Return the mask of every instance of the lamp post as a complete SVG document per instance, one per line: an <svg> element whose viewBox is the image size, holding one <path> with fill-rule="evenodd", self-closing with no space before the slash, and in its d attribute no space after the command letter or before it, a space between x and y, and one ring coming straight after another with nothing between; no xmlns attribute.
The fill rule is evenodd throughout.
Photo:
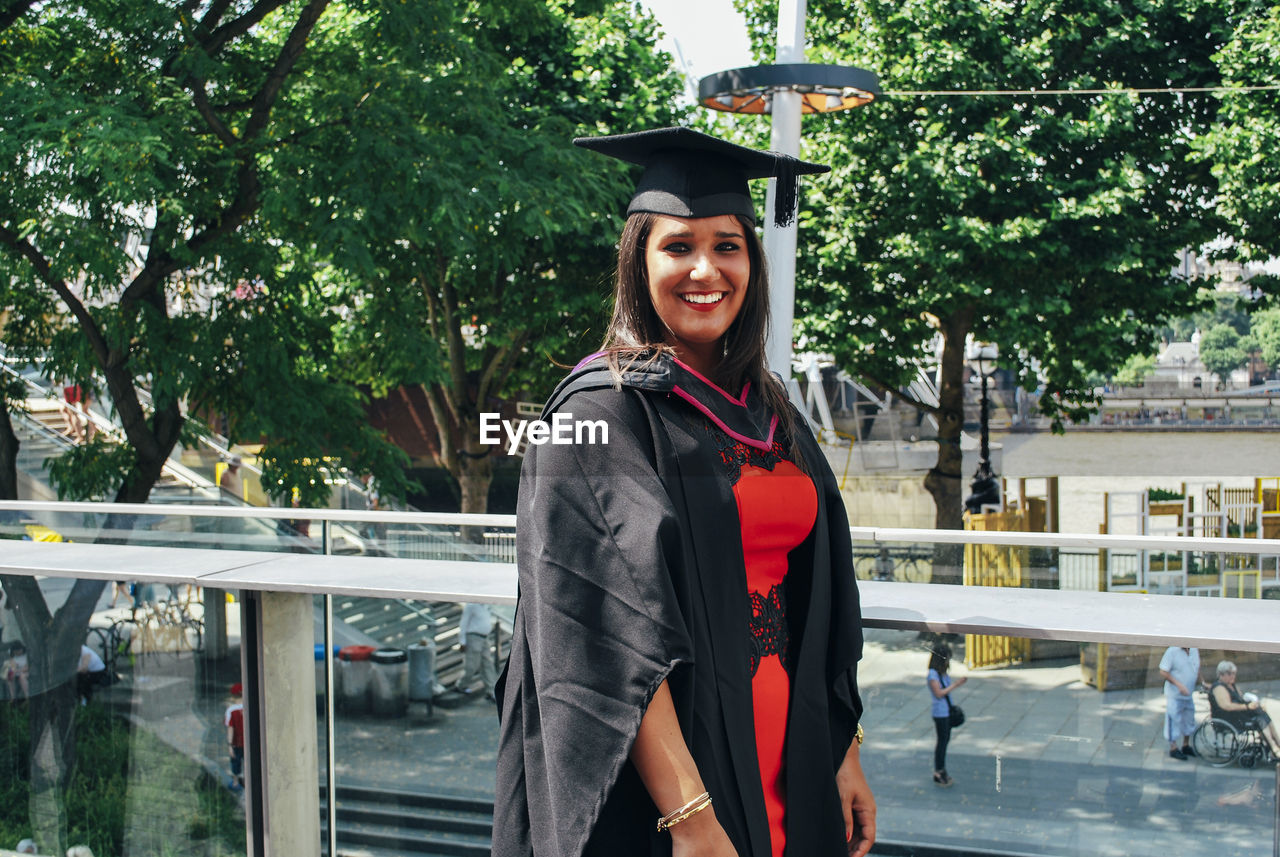
<svg viewBox="0 0 1280 857"><path fill-rule="evenodd" d="M736 113L772 114L771 148L778 153L798 157L801 114L830 112L860 106L880 95L876 74L862 69L832 65L811 65L804 63L804 22L807 0L779 0L776 54L777 64L735 69L707 76L699 83L699 101L704 107ZM779 228L766 218L764 233L765 252L770 261L770 305L771 321L767 347L768 367L790 381L791 359L797 222ZM766 211L773 211L777 182L769 181Z"/></svg>
<svg viewBox="0 0 1280 857"><path fill-rule="evenodd" d="M992 467L990 457L989 429L988 374L983 361L994 361L998 355L996 345L988 343L976 343L970 352L969 359L975 362L980 376L981 391L980 398L980 459L971 484L971 493L964 501L965 510L975 515L979 513L984 505L1000 504L1000 486ZM991 366L992 373L996 367Z"/></svg>

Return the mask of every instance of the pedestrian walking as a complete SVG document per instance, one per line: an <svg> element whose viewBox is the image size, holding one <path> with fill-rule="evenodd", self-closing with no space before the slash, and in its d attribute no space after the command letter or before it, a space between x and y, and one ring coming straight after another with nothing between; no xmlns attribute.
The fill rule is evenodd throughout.
<svg viewBox="0 0 1280 857"><path fill-rule="evenodd" d="M1168 647L1161 660L1159 666L1161 676L1165 679L1164 688L1166 711L1164 735L1170 746L1169 756L1180 761L1197 755L1189 742L1195 727L1195 717L1193 691L1201 683L1200 672L1200 654L1196 647Z"/></svg>
<svg viewBox="0 0 1280 857"><path fill-rule="evenodd" d="M463 675L457 680L454 690L466 695L472 692L474 683L478 679L482 682L487 700L495 701L494 692L497 674L490 643L493 621L492 615L488 605L480 603L466 603L463 607L459 630L459 634L464 651Z"/></svg>
<svg viewBox="0 0 1280 857"><path fill-rule="evenodd" d="M953 725L958 725L963 715L956 716L960 710L951 698L953 691L967 682L967 676L953 680L948 673L952 652L947 644L939 643L932 649L928 667L927 684L931 692L931 714L935 725L936 741L934 752L934 763L933 782L942 787L950 787L955 783L946 771L946 753Z"/></svg>

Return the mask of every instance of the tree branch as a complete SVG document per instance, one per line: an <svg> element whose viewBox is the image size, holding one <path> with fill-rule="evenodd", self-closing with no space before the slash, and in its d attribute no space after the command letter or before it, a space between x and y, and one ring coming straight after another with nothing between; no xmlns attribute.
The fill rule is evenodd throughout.
<svg viewBox="0 0 1280 857"><path fill-rule="evenodd" d="M510 346L502 346L500 347L487 349L477 387L476 402L479 407L483 406L488 397L488 392L493 379L499 368L506 360L510 351Z"/></svg>
<svg viewBox="0 0 1280 857"><path fill-rule="evenodd" d="M304 51L309 37L330 0L311 0L299 16L272 69L254 99L254 104L243 134L243 140L253 140L266 125L273 107L290 72Z"/></svg>
<svg viewBox="0 0 1280 857"><path fill-rule="evenodd" d="M458 406L464 401L466 394L466 364L465 346L458 316L456 291L446 275L446 262L441 256L438 261L443 312L442 324L446 339L449 367L450 383L448 389L452 392L444 398L450 409L454 419L461 425L459 413L462 409Z"/></svg>
<svg viewBox="0 0 1280 857"><path fill-rule="evenodd" d="M0 580L11 610L17 608L16 615L22 639L29 641L39 638L39 632L51 625L52 617L35 578L23 575L0 575Z"/></svg>
<svg viewBox="0 0 1280 857"><path fill-rule="evenodd" d="M506 354L502 356L502 365L495 370L496 379L492 384L491 388L496 396L501 396L518 361L527 343L531 337L531 332L527 330L521 330L516 336L511 346L505 349Z"/></svg>
<svg viewBox="0 0 1280 857"><path fill-rule="evenodd" d="M199 22L201 27L206 32L211 32L216 29L226 11L232 4L233 0L213 0ZM193 16L199 5L199 0L189 0L183 8Z"/></svg>
<svg viewBox="0 0 1280 857"><path fill-rule="evenodd" d="M215 137L231 148L239 144L240 140L216 113L215 109L209 100L205 87L205 81L197 78L191 78L190 83L193 103L199 115L203 118Z"/></svg>
<svg viewBox="0 0 1280 857"><path fill-rule="evenodd" d="M421 388L426 398L436 429L440 452L439 454L440 462L448 471L456 476L458 463L457 453L454 447L450 422L440 399L432 385L422 384Z"/></svg>
<svg viewBox="0 0 1280 857"><path fill-rule="evenodd" d="M237 195L208 227L192 236L186 243L186 248L197 257L214 241L235 231L256 209L259 203L258 195L260 185L255 162L247 160L242 163L237 175ZM128 307L141 300L149 298L166 277L175 272L180 266L170 253L166 251L153 258L149 257L147 263L125 290L120 299L122 307Z"/></svg>
<svg viewBox="0 0 1280 857"><path fill-rule="evenodd" d="M98 325L83 303L75 295L65 281L54 273L50 263L31 242L4 226L0 224L0 241L14 249L32 265L39 279L52 289L59 296L80 325L97 357L104 365L110 358L110 349Z"/></svg>
<svg viewBox="0 0 1280 857"><path fill-rule="evenodd" d="M289 0L263 0L252 7L246 13L222 26L216 27L205 40L201 41L201 47L212 57L230 41L246 33L254 26L262 21L268 14L286 4ZM201 21L202 27L207 29L215 27L227 9L231 4L231 0L216 0L211 5L209 11Z"/></svg>

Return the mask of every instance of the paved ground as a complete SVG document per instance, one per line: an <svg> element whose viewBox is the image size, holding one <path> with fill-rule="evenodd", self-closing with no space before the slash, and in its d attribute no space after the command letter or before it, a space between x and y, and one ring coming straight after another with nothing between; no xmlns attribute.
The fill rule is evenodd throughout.
<svg viewBox="0 0 1280 857"><path fill-rule="evenodd" d="M933 733L924 681L927 656L914 633L872 631L861 671L866 704L864 762L880 805L880 837L887 842L947 845L1036 855L1257 855L1270 853L1276 808L1274 770L1215 769L1202 762L1171 760L1159 731L1164 703L1158 689L1101 693L1082 684L1078 665L1065 661L975 672L957 697L969 719L954 735L947 765L957 785L944 791L930 782ZM424 717L380 718L369 715L340 716L335 726L338 782L485 796L492 795L497 724L494 706L481 698ZM132 716L162 740L224 772L222 721L226 687L238 677L238 660L202 665L190 656L158 655L139 660L127 681L109 692L127 703ZM1252 685L1244 675L1240 684L1280 700L1280 682Z"/></svg>

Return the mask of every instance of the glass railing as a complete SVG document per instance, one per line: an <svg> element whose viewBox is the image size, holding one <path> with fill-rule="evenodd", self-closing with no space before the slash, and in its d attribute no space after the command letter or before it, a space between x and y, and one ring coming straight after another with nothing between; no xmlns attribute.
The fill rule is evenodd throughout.
<svg viewBox="0 0 1280 857"><path fill-rule="evenodd" d="M103 855L284 853L369 854L488 854L498 718L485 692L505 651L515 587L510 517L290 510L0 503L6 542L0 570L12 612L3 613L6 691L0 749L8 798L0 802L0 850L29 837L48 855L83 843ZM1116 556L1143 551L1237 557L1240 565L1280 553L1276 542L1251 539L1247 550L1227 551L1220 540L854 529L855 570L861 580L867 640L860 672L867 738L862 757L880 806L880 853L1216 855L1277 854L1277 773L1266 734L1244 723L1214 722L1204 689L1193 694L1188 742L1196 756L1177 759L1163 733L1167 710L1158 669L1168 646L1197 646L1203 679L1213 683L1219 661L1235 662L1240 689L1258 694L1280 721L1280 606L1245 586L1202 598L1094 591L1118 578ZM937 730L926 681L929 657L946 644L966 722L950 732L943 764L954 786L934 783ZM233 771L226 722L236 683L243 685L247 742L243 791ZM466 619L478 633L463 635L463 603L489 603L490 616ZM53 623L31 622L42 607L55 611ZM1261 574L1258 593L1277 591ZM21 638L28 651L8 651Z"/></svg>

